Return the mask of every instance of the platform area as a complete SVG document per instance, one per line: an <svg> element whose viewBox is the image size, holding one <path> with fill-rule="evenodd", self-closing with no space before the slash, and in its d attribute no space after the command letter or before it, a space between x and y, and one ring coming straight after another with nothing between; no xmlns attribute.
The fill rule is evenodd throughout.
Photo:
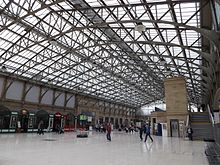
<svg viewBox="0 0 220 165"><path fill-rule="evenodd" d="M189 141L178 138L152 136L154 141L152 144L149 138L147 142L139 141L139 133L132 134L128 134L120 132L113 132L111 142L107 141L104 133L89 132L89 138L76 138L77 133L69 132L64 134L46 133L43 135L39 135L30 133L26 134L0 134L0 165L209 165L205 152L205 142L199 141Z"/></svg>

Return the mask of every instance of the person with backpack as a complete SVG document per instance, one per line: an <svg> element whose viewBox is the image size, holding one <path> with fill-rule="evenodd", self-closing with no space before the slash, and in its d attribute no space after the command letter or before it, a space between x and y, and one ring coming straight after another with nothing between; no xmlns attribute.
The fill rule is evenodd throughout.
<svg viewBox="0 0 220 165"><path fill-rule="evenodd" d="M147 140L148 135L149 137L153 143L153 139L150 134L150 128L149 124L146 124L145 127L145 135L146 133L145 137L145 141L144 142L148 141Z"/></svg>

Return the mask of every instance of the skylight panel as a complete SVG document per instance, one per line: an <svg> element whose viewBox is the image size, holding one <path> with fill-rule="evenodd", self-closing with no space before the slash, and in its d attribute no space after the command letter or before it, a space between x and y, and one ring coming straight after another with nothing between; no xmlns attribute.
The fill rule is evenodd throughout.
<svg viewBox="0 0 220 165"><path fill-rule="evenodd" d="M158 49L159 53L165 52L166 50L165 46L161 45L156 46Z"/></svg>
<svg viewBox="0 0 220 165"><path fill-rule="evenodd" d="M9 34L5 36L6 37L2 36L10 42L14 42L13 43L19 39L21 37L14 33L9 32L11 33L7 33Z"/></svg>
<svg viewBox="0 0 220 165"><path fill-rule="evenodd" d="M0 40L1 50L6 50L13 45L11 44L13 43L6 42L4 39L3 41L0 37Z"/></svg>
<svg viewBox="0 0 220 165"><path fill-rule="evenodd" d="M33 25L36 24L39 20L35 17L32 15L30 15L26 17L25 16L24 21L26 21L29 25Z"/></svg>
<svg viewBox="0 0 220 165"><path fill-rule="evenodd" d="M114 22L116 20L112 17L108 17L108 18L104 20L107 22Z"/></svg>
<svg viewBox="0 0 220 165"><path fill-rule="evenodd" d="M19 56L15 56L10 59L13 61L19 61L19 63L24 64L29 60L27 59Z"/></svg>
<svg viewBox="0 0 220 165"><path fill-rule="evenodd" d="M27 1L26 5L28 3L29 6L31 6L32 11L36 11L35 10L40 8L41 6L40 2L35 0L29 0L29 2ZM44 2L49 2L47 3L51 2L48 0ZM28 9L26 6L24 7L27 9ZM21 0L17 0L19 1Z"/></svg>
<svg viewBox="0 0 220 165"><path fill-rule="evenodd" d="M33 51L28 50L24 50L18 54L20 55L18 56L21 56L29 59L36 55L36 53L31 52Z"/></svg>
<svg viewBox="0 0 220 165"><path fill-rule="evenodd" d="M166 21L166 18L170 17L170 13L166 11L168 11L169 10L168 5L164 4L165 5L158 5L154 6L156 7L155 19L161 19L162 16L164 21L165 19Z"/></svg>
<svg viewBox="0 0 220 165"><path fill-rule="evenodd" d="M139 37L138 37L137 41L146 41L146 38L142 35Z"/></svg>
<svg viewBox="0 0 220 165"><path fill-rule="evenodd" d="M3 0L5 1L0 1L0 8L2 8L6 6L9 2L9 0Z"/></svg>
<svg viewBox="0 0 220 165"><path fill-rule="evenodd" d="M33 68L30 68L28 69L29 73L37 74L39 71ZM39 75L39 77L40 77L40 76Z"/></svg>
<svg viewBox="0 0 220 165"><path fill-rule="evenodd" d="M202 75L201 74L201 70L199 69L194 72L197 73L198 75ZM201 80L201 77L199 76L198 79L199 80Z"/></svg>
<svg viewBox="0 0 220 165"><path fill-rule="evenodd" d="M8 41L8 39L12 37L14 34L15 36L15 34L8 30L4 30L1 34L0 32L0 37L3 38L3 39Z"/></svg>
<svg viewBox="0 0 220 165"><path fill-rule="evenodd" d="M51 7L54 8L55 10L58 10L61 9L61 7L64 8L65 10L71 10L73 8L72 5L69 4L68 1L64 1L64 2L59 3L59 6L58 5L56 5L56 8L54 8L54 6ZM70 1L70 2L72 2ZM62 6L60 7L60 6Z"/></svg>
<svg viewBox="0 0 220 165"><path fill-rule="evenodd" d="M110 6L111 5L119 5L118 0L105 0L105 3Z"/></svg>
<svg viewBox="0 0 220 165"><path fill-rule="evenodd" d="M34 52L39 51L40 51L44 48L40 45L33 45L33 46L28 49L32 51Z"/></svg>
<svg viewBox="0 0 220 165"><path fill-rule="evenodd" d="M43 64L47 66L51 65L51 64L54 62L50 60L46 60L41 63L42 64Z"/></svg>
<svg viewBox="0 0 220 165"><path fill-rule="evenodd" d="M181 12L183 23L187 21L196 11L197 10L196 3L182 3L181 5L180 3ZM194 19L196 19L195 16ZM186 23L189 24L189 23L190 22Z"/></svg>
<svg viewBox="0 0 220 165"><path fill-rule="evenodd" d="M47 9L42 9L35 13L36 16L42 19L43 17L44 19L47 14L48 16L46 17L50 16L48 14L50 11Z"/></svg>
<svg viewBox="0 0 220 165"><path fill-rule="evenodd" d="M29 74L31 73L25 72L21 75L25 77L31 78L33 75Z"/></svg>
<svg viewBox="0 0 220 165"><path fill-rule="evenodd" d="M16 10L15 8L14 11L16 13L12 13L16 16L22 17L25 16L27 14L28 14L25 10L20 7L16 6Z"/></svg>
<svg viewBox="0 0 220 165"><path fill-rule="evenodd" d="M4 60L4 64L7 66L12 66L16 68L17 68L21 65L19 64L18 64L13 61L7 61L9 60L5 61Z"/></svg>
<svg viewBox="0 0 220 165"><path fill-rule="evenodd" d="M144 6L136 6L134 7L133 7L131 11L133 12L136 17L137 15L137 18L141 16L143 13L143 12L147 11L146 10Z"/></svg>
<svg viewBox="0 0 220 165"><path fill-rule="evenodd" d="M98 0L86 0L86 1L90 6L95 7L101 6L101 5Z"/></svg>

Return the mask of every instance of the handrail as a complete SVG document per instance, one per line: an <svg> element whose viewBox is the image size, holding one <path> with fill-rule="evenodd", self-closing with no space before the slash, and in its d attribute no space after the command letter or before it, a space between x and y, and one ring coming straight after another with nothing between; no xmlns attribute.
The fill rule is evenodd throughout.
<svg viewBox="0 0 220 165"><path fill-rule="evenodd" d="M190 116L189 114L187 115L186 124L184 126L182 135L185 140L186 136L187 132L186 134L187 131L186 131L189 126L189 122Z"/></svg>
<svg viewBox="0 0 220 165"><path fill-rule="evenodd" d="M186 129L189 125L189 113L187 116L186 125Z"/></svg>
<svg viewBox="0 0 220 165"><path fill-rule="evenodd" d="M214 126L215 122L213 115L210 108L209 104L207 104L207 107L210 119L211 119L212 126Z"/></svg>

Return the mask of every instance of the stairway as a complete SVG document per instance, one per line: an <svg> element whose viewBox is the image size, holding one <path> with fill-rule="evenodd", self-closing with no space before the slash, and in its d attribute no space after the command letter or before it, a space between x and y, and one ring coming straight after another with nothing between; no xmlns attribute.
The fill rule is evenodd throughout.
<svg viewBox="0 0 220 165"><path fill-rule="evenodd" d="M193 139L198 140L213 141L214 139L213 132L213 128L209 118L209 114L206 112L191 112L190 115L190 120L191 126L193 130Z"/></svg>

